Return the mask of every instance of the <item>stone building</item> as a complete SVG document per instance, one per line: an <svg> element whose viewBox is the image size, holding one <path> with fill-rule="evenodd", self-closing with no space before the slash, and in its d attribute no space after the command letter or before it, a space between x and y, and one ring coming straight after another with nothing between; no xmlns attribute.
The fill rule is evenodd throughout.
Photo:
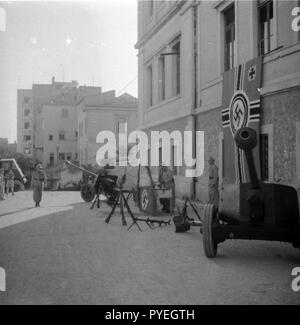
<svg viewBox="0 0 300 325"><path fill-rule="evenodd" d="M32 89L18 89L17 98L17 152L22 153L28 156L33 156L33 122Z"/></svg>
<svg viewBox="0 0 300 325"><path fill-rule="evenodd" d="M6 138L0 138L0 155L3 159L4 157L6 158L10 157L16 153L17 151L17 144L15 143L9 143L8 139Z"/></svg>
<svg viewBox="0 0 300 325"><path fill-rule="evenodd" d="M93 96L86 96L81 99L78 104L78 145L79 161L81 165L96 165L96 154L101 145L96 143L97 134L101 131L111 131L116 135L116 139L118 139L117 133L126 132L126 127L128 135L132 131L136 130L137 122L137 99L126 93L116 98L115 91L109 91Z"/></svg>
<svg viewBox="0 0 300 325"><path fill-rule="evenodd" d="M249 1L235 0L220 0L218 1L138 1L138 40L137 44L139 64L139 84L138 121L139 127L147 132L154 130L169 130L190 131L200 130L205 132L205 170L204 175L196 179L185 178L184 167L175 169L175 175L177 196L194 196L203 201L207 200L208 167L207 160L209 156L214 156L219 167L219 177L222 184L223 167L222 115L222 85L224 72L259 56L262 56L262 84L260 90L262 105L260 145L261 155L261 172L263 180L276 181L300 186L300 43L299 32L292 30L292 10L299 5L299 1L267 0Z"/></svg>
<svg viewBox="0 0 300 325"><path fill-rule="evenodd" d="M74 160L78 160L77 143L78 132L77 127L77 102L85 95L102 93L100 87L79 86L76 81L66 82L56 82L53 76L51 84L33 84L31 89L26 89L18 90L17 125L17 134L18 152L36 158L46 166L55 164L66 159Z"/></svg>

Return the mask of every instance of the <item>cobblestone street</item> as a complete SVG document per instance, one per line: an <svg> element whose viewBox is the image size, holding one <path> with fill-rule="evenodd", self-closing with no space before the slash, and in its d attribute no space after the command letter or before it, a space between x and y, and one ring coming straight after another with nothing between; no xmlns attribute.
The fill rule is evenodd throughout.
<svg viewBox="0 0 300 325"><path fill-rule="evenodd" d="M238 304L300 304L300 294L291 291L291 272L293 268L300 265L300 251L287 244L266 242L246 241L228 241L220 245L219 254L216 259L208 259L204 256L201 236L197 227L184 234L175 234L173 225L152 229L141 223L142 233L134 226L129 232L121 223L121 219L118 214L114 215L108 225L103 221L110 211L107 206L91 211L88 203L82 203L79 192L45 192L41 208L33 208L31 192L20 192L0 203L0 266L5 269L7 280L6 292L0 292L0 304Z"/></svg>

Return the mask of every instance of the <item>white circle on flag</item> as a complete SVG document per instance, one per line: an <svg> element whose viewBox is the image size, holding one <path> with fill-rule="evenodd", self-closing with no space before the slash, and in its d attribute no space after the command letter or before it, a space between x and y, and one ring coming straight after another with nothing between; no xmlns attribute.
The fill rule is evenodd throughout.
<svg viewBox="0 0 300 325"><path fill-rule="evenodd" d="M142 192L141 198L141 202L142 210L146 210L148 205L148 201L149 202L147 189L144 189Z"/></svg>
<svg viewBox="0 0 300 325"><path fill-rule="evenodd" d="M249 99L246 93L242 91L238 91L236 92L235 92L231 100L229 113L231 130L233 134L234 135L239 129L248 125L249 117Z"/></svg>

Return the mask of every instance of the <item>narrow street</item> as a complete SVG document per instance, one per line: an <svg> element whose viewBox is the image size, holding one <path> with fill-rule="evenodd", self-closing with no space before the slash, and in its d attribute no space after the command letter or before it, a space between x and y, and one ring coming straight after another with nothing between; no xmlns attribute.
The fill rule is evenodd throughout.
<svg viewBox="0 0 300 325"><path fill-rule="evenodd" d="M294 293L291 289L291 272L293 268L300 265L300 251L287 244L251 241L228 241L220 246L218 258L209 260L204 256L201 236L198 228L192 229L188 234L175 234L173 225L152 229L141 223L142 233L134 226L129 232L121 223L121 219L118 214L114 215L108 225L103 221L110 211L107 206L91 211L88 204L82 202L79 192L45 192L41 208L32 208L31 192L21 192L0 203L0 266L5 269L7 279L6 292L0 292L0 304L300 304L300 293Z"/></svg>

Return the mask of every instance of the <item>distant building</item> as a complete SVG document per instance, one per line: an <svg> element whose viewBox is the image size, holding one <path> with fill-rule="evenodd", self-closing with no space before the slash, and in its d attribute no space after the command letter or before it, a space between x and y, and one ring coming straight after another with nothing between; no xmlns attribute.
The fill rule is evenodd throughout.
<svg viewBox="0 0 300 325"><path fill-rule="evenodd" d="M0 146L1 148L6 147L7 147L8 143L8 139L6 138L0 138Z"/></svg>
<svg viewBox="0 0 300 325"><path fill-rule="evenodd" d="M7 138L0 138L0 156L2 156L2 158L9 157L16 153L17 151L17 144L15 143L9 143Z"/></svg>
<svg viewBox="0 0 300 325"><path fill-rule="evenodd" d="M194 196L202 201L207 201L208 167L207 160L209 156L213 156L219 166L221 184L223 175L222 106L222 93L223 73L259 56L263 59L261 98L262 103L260 144L261 152L262 179L300 185L300 41L300 34L291 28L293 18L291 14L294 7L299 7L299 1L268 0L248 1L218 0L220 1L138 1L138 41L135 47L139 50L138 58L139 78L138 127L149 133L152 130L190 130L194 132L200 130L205 132L205 172L203 176L196 179L185 178L185 168L174 168L177 196Z"/></svg>
<svg viewBox="0 0 300 325"><path fill-rule="evenodd" d="M33 110L32 89L19 89L17 95L17 152L25 154L27 156L33 156L33 133L34 115Z"/></svg>
<svg viewBox="0 0 300 325"><path fill-rule="evenodd" d="M96 165L96 155L100 145L96 143L96 138L98 133L105 130L114 132L116 135L120 132L125 132L125 127L127 124L127 130L128 134L132 131L136 130L137 120L137 99L129 94L124 94L118 97L115 96L115 91L109 91L94 96L92 95L82 98L78 104L78 144L79 160L80 164L89 165Z"/></svg>
<svg viewBox="0 0 300 325"><path fill-rule="evenodd" d="M76 103L84 96L101 93L101 87L78 86L77 81L65 82L56 82L53 76L51 84L33 84L32 89L24 89L18 90L17 129L17 151L31 157L38 158L45 166L55 164L66 159L74 160L78 160L77 143L77 137L78 133L77 128L77 112Z"/></svg>

